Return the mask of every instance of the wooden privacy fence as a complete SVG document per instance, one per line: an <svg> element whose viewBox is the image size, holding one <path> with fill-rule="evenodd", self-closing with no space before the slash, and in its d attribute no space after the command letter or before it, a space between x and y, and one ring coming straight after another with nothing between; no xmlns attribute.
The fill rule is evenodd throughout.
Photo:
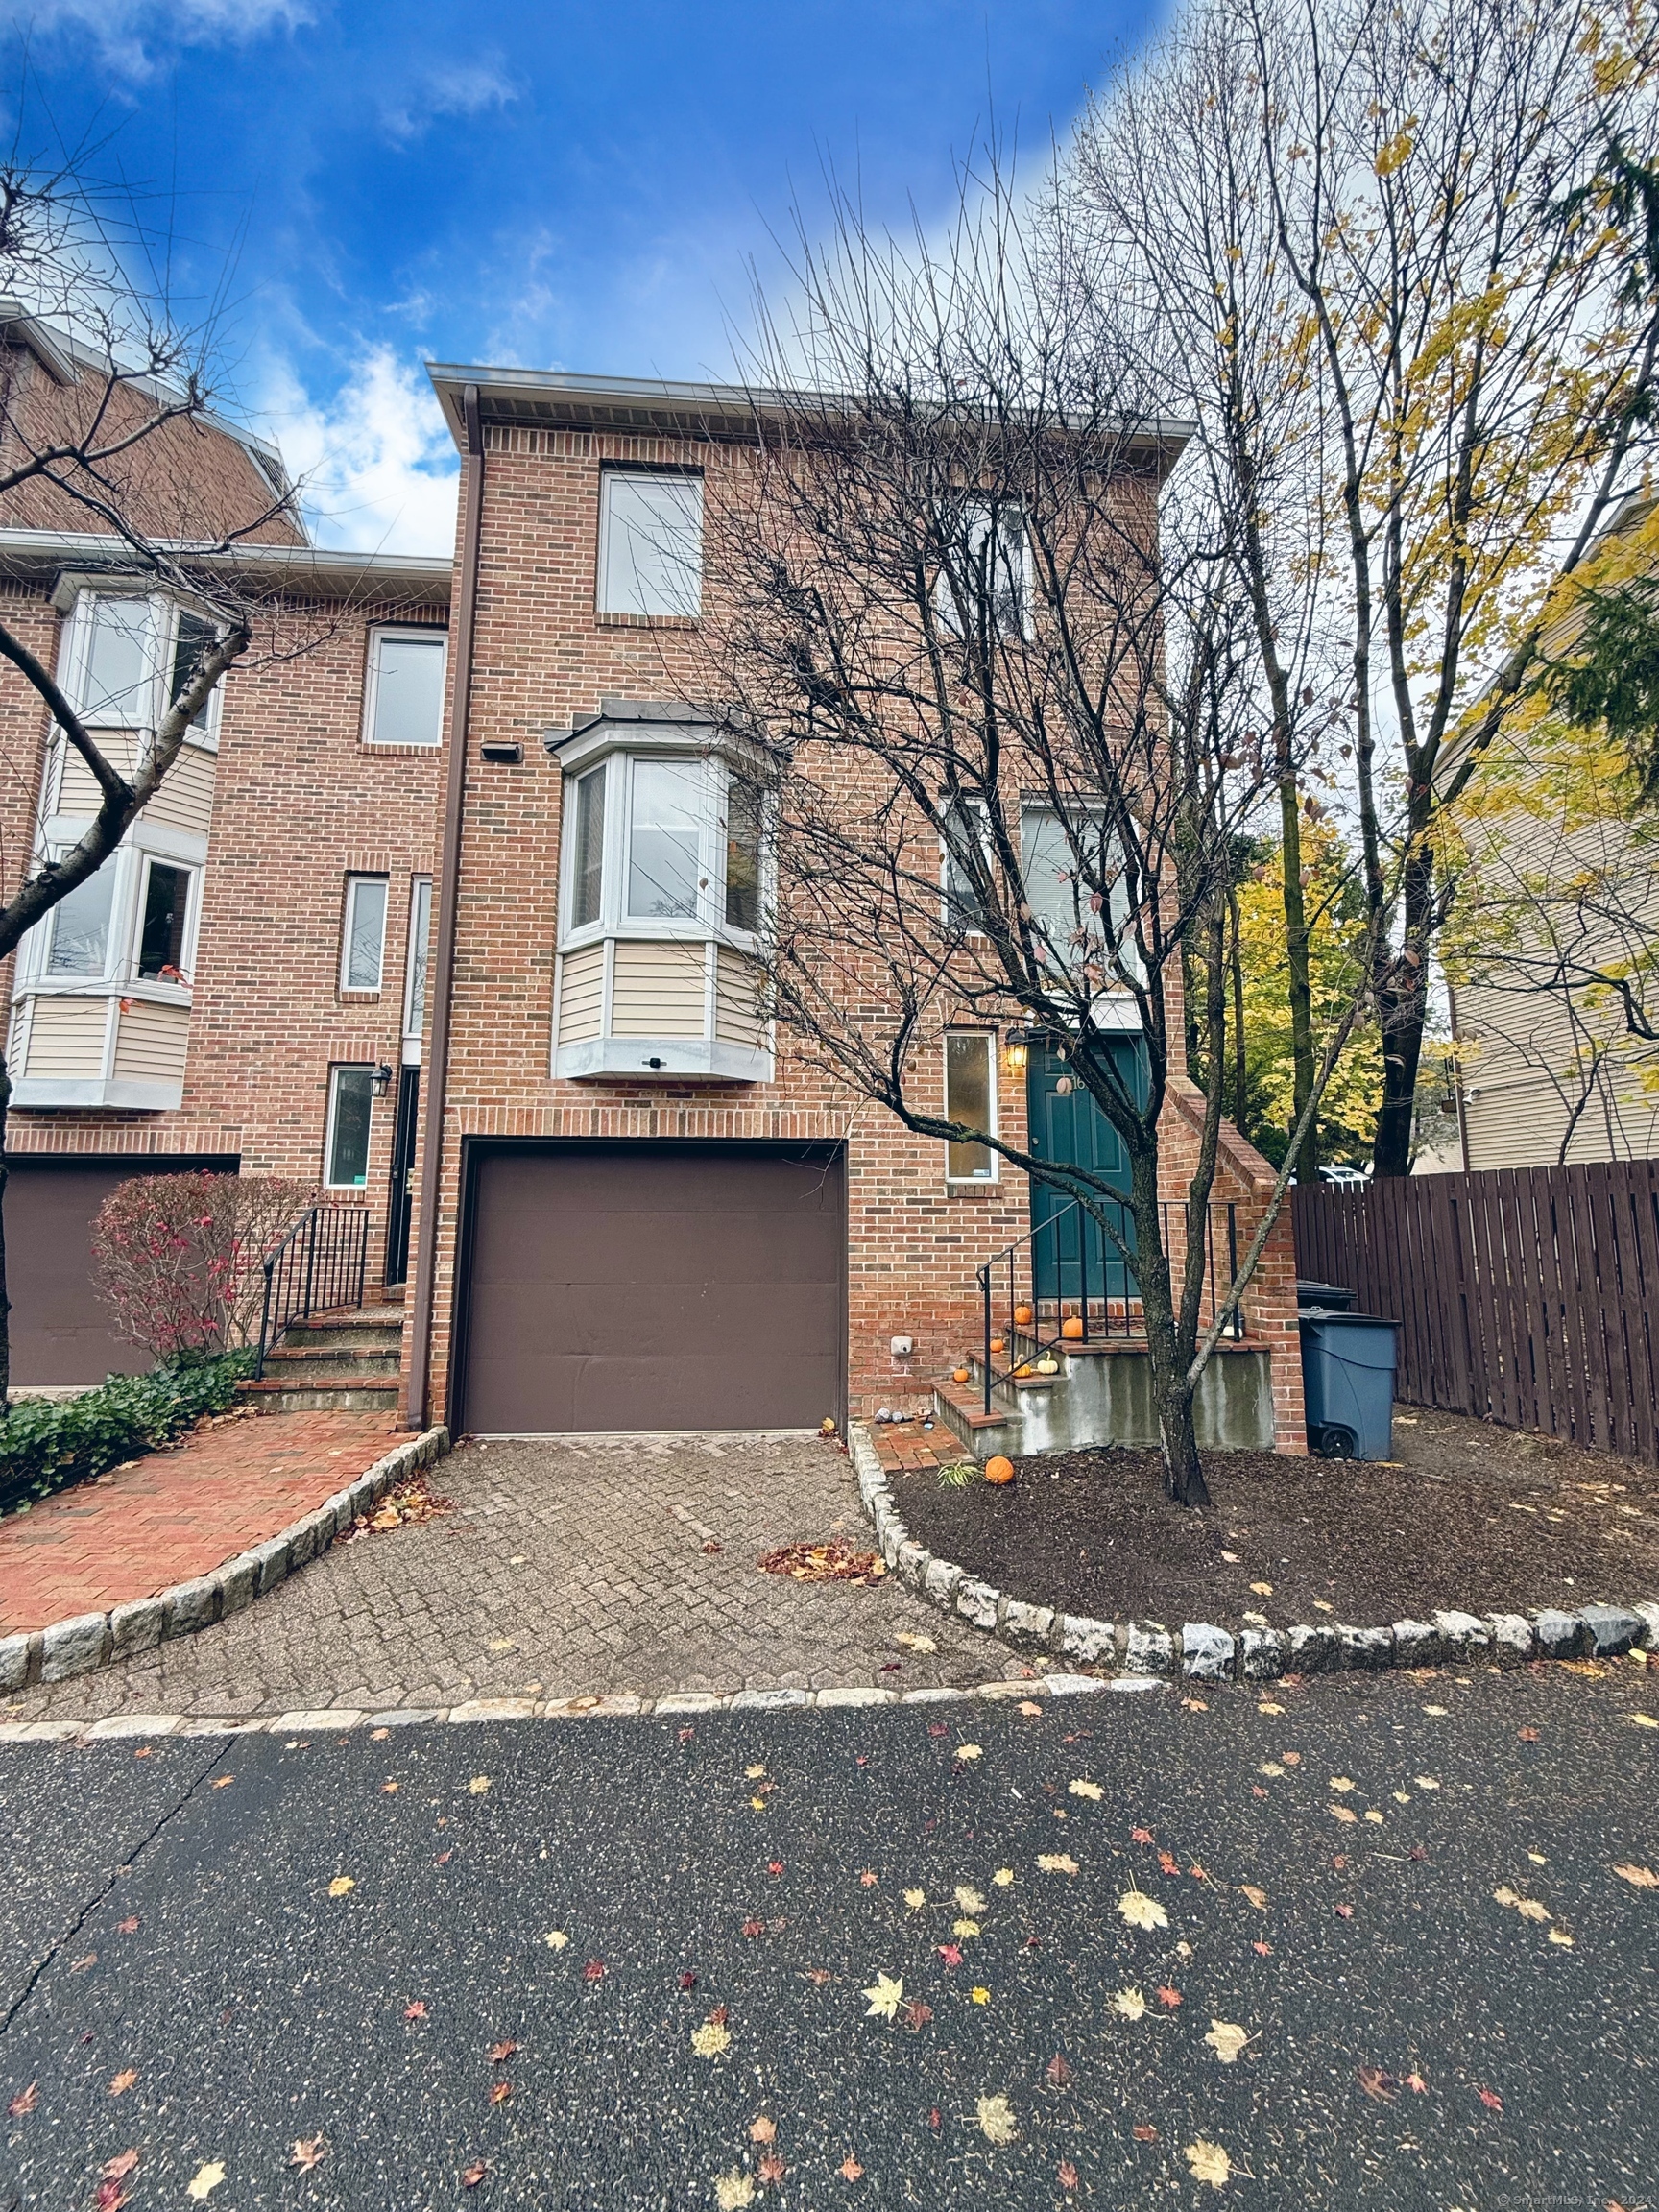
<svg viewBox="0 0 1659 2212"><path fill-rule="evenodd" d="M1636 1161L1391 1179L1362 1188L1319 1186L1293 1192L1297 1273L1356 1290L1356 1309L1399 1320L1397 1397L1405 1403L1467 1413L1649 1460L1659 1458L1659 1162Z"/></svg>

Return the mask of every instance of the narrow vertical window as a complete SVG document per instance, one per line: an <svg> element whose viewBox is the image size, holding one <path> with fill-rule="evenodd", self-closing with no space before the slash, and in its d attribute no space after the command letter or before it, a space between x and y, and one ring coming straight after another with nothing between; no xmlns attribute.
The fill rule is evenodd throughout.
<svg viewBox="0 0 1659 2212"><path fill-rule="evenodd" d="M140 927L138 973L140 978L186 984L188 980L182 967L191 877L190 870L153 860L148 865Z"/></svg>
<svg viewBox="0 0 1659 2212"><path fill-rule="evenodd" d="M982 1032L951 1032L946 1036L946 1119L995 1135L995 1035ZM981 1142L950 1142L947 1146L947 1178L951 1181L992 1181L996 1174L996 1159L989 1146Z"/></svg>
<svg viewBox="0 0 1659 2212"><path fill-rule="evenodd" d="M432 884L430 878L415 878L412 883L403 1028L405 1063L419 1062L425 1010Z"/></svg>
<svg viewBox="0 0 1659 2212"><path fill-rule="evenodd" d="M181 610L177 617L168 697L170 702L176 702L194 678L204 658L216 645L218 635L214 623ZM217 685L194 718L191 727L198 732L207 732L217 692Z"/></svg>
<svg viewBox="0 0 1659 2212"><path fill-rule="evenodd" d="M89 726L132 729L148 726L154 720L154 610L149 600L97 595L88 604L88 630L81 705L84 719Z"/></svg>
<svg viewBox="0 0 1659 2212"><path fill-rule="evenodd" d="M989 873L989 855L983 808L974 802L948 809L942 821L941 833L945 926L952 933L983 932L986 919L984 901L971 870L970 859L976 839L980 856Z"/></svg>
<svg viewBox="0 0 1659 2212"><path fill-rule="evenodd" d="M727 796L725 891L725 920L729 927L754 932L759 928L763 794L760 786L734 774L729 778Z"/></svg>
<svg viewBox="0 0 1659 2212"><path fill-rule="evenodd" d="M388 886L385 877L356 877L348 878L341 971L341 988L346 991L379 992L382 982Z"/></svg>
<svg viewBox="0 0 1659 2212"><path fill-rule="evenodd" d="M576 852L571 927L578 928L599 920L602 912L605 824L605 765L580 778L576 786L575 832Z"/></svg>
<svg viewBox="0 0 1659 2212"><path fill-rule="evenodd" d="M52 911L46 971L51 976L93 978L105 975L117 861L112 857L63 898Z"/></svg>
<svg viewBox="0 0 1659 2212"><path fill-rule="evenodd" d="M367 1182L374 1070L368 1066L339 1066L331 1070L325 1147L325 1184L334 1189L365 1189Z"/></svg>

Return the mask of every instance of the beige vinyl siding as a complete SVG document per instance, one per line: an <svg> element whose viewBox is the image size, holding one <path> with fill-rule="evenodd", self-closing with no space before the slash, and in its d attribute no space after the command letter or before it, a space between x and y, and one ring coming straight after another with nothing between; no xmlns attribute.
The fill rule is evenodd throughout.
<svg viewBox="0 0 1659 2212"><path fill-rule="evenodd" d="M109 1000L100 998L36 998L33 1003L27 1064L22 1073L32 1079L100 1080Z"/></svg>
<svg viewBox="0 0 1659 2212"><path fill-rule="evenodd" d="M182 750L142 816L146 821L204 837L209 833L214 794L217 756L210 752L186 745Z"/></svg>
<svg viewBox="0 0 1659 2212"><path fill-rule="evenodd" d="M113 1072L119 1078L181 1081L184 1073L189 1018L188 1008L133 999L119 1016Z"/></svg>
<svg viewBox="0 0 1659 2212"><path fill-rule="evenodd" d="M625 1037L702 1037L706 1035L706 945L619 941L615 946L611 1035Z"/></svg>
<svg viewBox="0 0 1659 2212"><path fill-rule="evenodd" d="M97 815L103 796L92 774L79 753L63 739L63 758L55 812L79 817ZM136 765L138 743L136 733L125 732L99 732L96 741L107 761L124 778L131 778Z"/></svg>
<svg viewBox="0 0 1659 2212"><path fill-rule="evenodd" d="M563 957L561 974L559 1041L561 1046L597 1039L601 1033L604 952L604 944L595 944Z"/></svg>
<svg viewBox="0 0 1659 2212"><path fill-rule="evenodd" d="M763 1046L765 1026L758 1002L761 973L757 964L723 945L718 952L715 1035L719 1042L757 1050Z"/></svg>

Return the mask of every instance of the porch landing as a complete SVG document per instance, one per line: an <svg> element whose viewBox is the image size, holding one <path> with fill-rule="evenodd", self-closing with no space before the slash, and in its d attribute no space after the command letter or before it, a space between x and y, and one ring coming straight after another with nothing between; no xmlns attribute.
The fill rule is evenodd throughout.
<svg viewBox="0 0 1659 2212"><path fill-rule="evenodd" d="M942 1379L933 1383L935 1415L981 1463L993 1455L1063 1452L1110 1445L1156 1449L1160 1439L1145 1344L1118 1337L1049 1347L1058 1363L1055 1374L994 1380L989 1413L985 1412L982 1361L971 1356L967 1384ZM1202 1376L1193 1407L1199 1448L1213 1451L1273 1450L1275 1441L1270 1353L1263 1343L1248 1338L1218 1343ZM1015 1333L1009 1339L1011 1366L1038 1358L1038 1342Z"/></svg>

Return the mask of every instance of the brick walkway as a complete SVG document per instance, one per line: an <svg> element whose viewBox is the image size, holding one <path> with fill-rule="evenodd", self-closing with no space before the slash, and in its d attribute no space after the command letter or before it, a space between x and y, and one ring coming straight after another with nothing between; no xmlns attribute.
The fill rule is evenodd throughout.
<svg viewBox="0 0 1659 2212"><path fill-rule="evenodd" d="M467 1444L433 1470L432 1486L457 1508L428 1523L339 1545L232 1619L87 1676L25 1692L1 1708L9 1717L99 1719L124 1712L251 1715L337 1704L370 1710L447 1706L477 1696L540 1695L886 1684L902 1691L1023 1675L1022 1664L995 1639L945 1618L890 1578L874 1586L800 1585L757 1573L758 1554L790 1542L840 1537L865 1549L872 1541L846 1456L815 1439L686 1436ZM925 1640L931 1650L898 1642L901 1633Z"/></svg>
<svg viewBox="0 0 1659 2212"><path fill-rule="evenodd" d="M39 1629L50 1623L145 1597L209 1571L300 1519L382 1456L395 1439L384 1414L306 1412L227 1421L192 1434L174 1450L158 1452L0 1522L0 1633Z"/></svg>

